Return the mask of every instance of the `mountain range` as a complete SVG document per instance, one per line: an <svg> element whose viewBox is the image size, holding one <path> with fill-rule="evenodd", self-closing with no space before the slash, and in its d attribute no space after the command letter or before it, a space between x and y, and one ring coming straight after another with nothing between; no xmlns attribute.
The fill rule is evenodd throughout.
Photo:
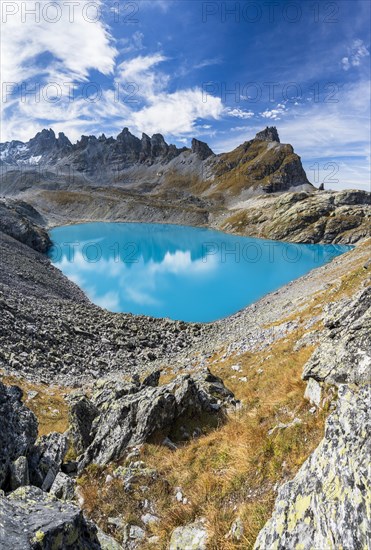
<svg viewBox="0 0 371 550"><path fill-rule="evenodd" d="M217 199L219 192L231 197L243 194L269 193L297 189L313 190L302 166L300 158L290 144L281 144L276 127L267 128L229 153L215 154L207 144L194 138L190 147L179 148L166 142L162 134L155 134L150 137L143 133L141 139L135 136L126 128L114 138L104 136L82 136L74 145L63 132L57 136L52 129L44 129L27 142L13 141L0 144L0 169L3 194L11 192L10 183L14 186L15 193L37 183L52 184L58 181L58 185L64 187L72 182L85 185L114 186L146 192L174 189Z"/></svg>

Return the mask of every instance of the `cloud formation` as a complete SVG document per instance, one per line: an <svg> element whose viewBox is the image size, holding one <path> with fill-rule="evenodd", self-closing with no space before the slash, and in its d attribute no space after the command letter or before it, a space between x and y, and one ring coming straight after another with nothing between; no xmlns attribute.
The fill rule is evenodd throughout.
<svg viewBox="0 0 371 550"><path fill-rule="evenodd" d="M348 53L347 56L343 57L341 62L343 70L347 71L353 67L357 67L361 65L362 59L369 56L370 54L362 39L356 39L348 49Z"/></svg>

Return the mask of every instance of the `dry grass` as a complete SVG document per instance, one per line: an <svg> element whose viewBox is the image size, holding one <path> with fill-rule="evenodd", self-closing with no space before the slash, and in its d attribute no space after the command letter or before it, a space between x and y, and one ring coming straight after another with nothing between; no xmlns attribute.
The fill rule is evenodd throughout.
<svg viewBox="0 0 371 550"><path fill-rule="evenodd" d="M210 535L208 549L213 550L251 549L258 533L271 514L276 494L275 488L294 476L302 464L323 438L324 423L331 403L313 415L310 411L310 405L304 398L305 384L301 379L303 368L314 349L311 345L295 351L295 344L305 333L304 322L320 314L325 304L353 294L364 282L368 274L363 266L369 246L367 242L359 246L360 252L357 261L342 264L341 272L332 272L334 279L326 289L310 296L299 311L280 321L299 320L299 327L265 350L226 357L221 349L208 361L212 372L222 377L225 383L243 403L241 410L230 414L227 422L207 434L184 445L174 452L154 444L143 445L140 458L151 468L156 469L159 475L157 479L137 478L132 492L125 492L122 482L115 480L107 485L105 478L119 464L113 464L106 468L90 466L79 481L86 511L105 531L117 536L118 532L109 524L108 518L115 517L140 525L144 499L150 501L161 520L159 524L146 528L148 533L157 535L161 538L156 548L167 549L172 529L201 517L206 518ZM37 415L40 425L40 434L65 430L67 426L67 409L62 390L47 386L30 384L17 378L3 377L4 383L20 385L25 393L25 402ZM225 538L235 518L240 517L244 526L244 537L238 542ZM269 435L268 431L279 423L289 424L296 417L302 422ZM174 491L180 486L183 494L187 499L187 504L177 502ZM169 368L162 376L161 383L167 383L174 375ZM27 401L27 391L37 391L39 395ZM309 330L321 330L322 322L317 321ZM238 372L232 369L233 364L241 366Z"/></svg>
<svg viewBox="0 0 371 550"><path fill-rule="evenodd" d="M16 385L22 389L23 393L23 401L28 408L34 412L38 420L39 426L39 436L48 434L52 432L57 432L62 433L66 431L68 427L68 410L66 401L64 396L72 390L59 387L40 384L33 384L24 379L12 376L0 375L1 381L7 385ZM37 392L36 397L30 397L30 392Z"/></svg>
<svg viewBox="0 0 371 550"><path fill-rule="evenodd" d="M360 244L361 253L357 259L333 272L333 281L325 290L310 296L297 313L290 316L290 320L297 319L299 327L264 351L229 356L223 360L224 350L220 351L208 360L211 371L222 377L225 383L244 404L241 410L230 415L226 423L202 437L191 441L174 452L160 446L148 444L142 447L141 458L151 468L157 469L160 481L149 483L139 482L139 486L148 485L146 492L125 493L122 483L106 484L105 477L113 468L93 468L93 472L88 471L82 480L81 487L88 513L104 528L108 528L107 518L114 515L141 526L141 502L146 499L153 503L156 513L161 519L160 523L146 530L151 534L159 535L160 541L156 548L167 549L172 530L201 516L207 519L210 536L208 548L214 550L251 549L259 531L271 515L278 486L295 475L300 467L322 439L325 421L329 412L330 398L324 408L312 414L310 405L304 398L305 384L301 379L302 369L315 348L311 345L295 351L295 344L306 333L305 322L321 313L325 304L353 294L365 281L368 272L363 267L369 243ZM244 526L244 537L239 542L225 538L235 518L240 517ZM279 423L289 424L295 418L299 418L302 423L268 434L269 430ZM181 487L183 495L188 499L186 504L176 502L175 489ZM174 375L168 370L162 376L161 383L169 382ZM323 322L317 321L309 330L320 330ZM324 391L331 399L336 397L330 388ZM238 364L241 369L237 372L230 367ZM246 377L246 382L239 380Z"/></svg>
<svg viewBox="0 0 371 550"><path fill-rule="evenodd" d="M230 415L227 423L203 437L196 439L174 452L157 445L144 445L141 457L149 467L157 469L163 482L152 484L145 495L139 495L139 499L147 498L155 504L156 512L162 519L160 524L152 528L153 533L160 536L161 543L158 548L166 548L172 531L177 526L191 521L200 516L207 518L211 535L209 549L251 548L259 531L271 513L275 495L273 487L293 475L322 438L326 411L314 414L309 413L310 406L303 398L305 385L300 378L303 367L314 348L304 348L298 352L293 352L293 346L300 333L295 333L285 341L279 342L264 352L230 357L223 362L218 354L210 360L212 372L222 377L243 403L243 409ZM105 476L110 470L93 469L93 473L88 472L81 484L88 513L105 528L107 516L131 517L138 525L142 513L136 496L124 492L121 482L114 482L114 489L104 483ZM243 520L245 532L243 540L239 543L224 539L237 515ZM303 423L268 435L268 430L280 422L288 423L298 416ZM176 487L181 487L184 495L188 500L187 504L179 504L174 497ZM237 373L230 368L238 363L242 369ZM240 377L247 377L247 382L240 382Z"/></svg>

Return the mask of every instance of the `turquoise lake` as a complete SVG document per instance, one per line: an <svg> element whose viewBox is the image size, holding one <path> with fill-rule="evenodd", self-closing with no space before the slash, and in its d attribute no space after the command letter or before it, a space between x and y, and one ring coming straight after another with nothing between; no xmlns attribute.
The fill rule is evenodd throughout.
<svg viewBox="0 0 371 550"><path fill-rule="evenodd" d="M295 244L228 235L209 229L170 225L133 223L90 223L56 228L49 232L54 245L49 254L52 261L68 278L78 284L95 304L114 312L127 312L194 322L208 322L222 318L234 313L272 291L324 264L353 247L345 245L325 245Z"/></svg>

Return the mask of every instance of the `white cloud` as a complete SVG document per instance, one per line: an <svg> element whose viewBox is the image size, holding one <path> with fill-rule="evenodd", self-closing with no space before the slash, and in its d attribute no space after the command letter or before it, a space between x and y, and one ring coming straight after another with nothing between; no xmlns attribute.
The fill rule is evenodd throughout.
<svg viewBox="0 0 371 550"><path fill-rule="evenodd" d="M158 70L157 65L166 60L167 58L161 54L157 53L146 56L139 56L123 62L117 67L116 76L116 82L124 86L133 83L136 87L135 96L144 98L150 102L156 94L165 90L169 80L169 76Z"/></svg>
<svg viewBox="0 0 371 550"><path fill-rule="evenodd" d="M198 63L193 66L193 69L199 69L204 68L210 66L221 64L223 61L224 60L220 57L213 57L215 58L205 59Z"/></svg>
<svg viewBox="0 0 371 550"><path fill-rule="evenodd" d="M208 97L208 101L204 103L203 92L199 87L194 89L182 90L169 94L163 93L150 98L150 105L136 112L131 112L131 127L139 131L141 130L147 133L152 133L159 132L175 136L179 136L190 133L194 131L197 119L219 119L223 111L223 107L221 99L216 97Z"/></svg>
<svg viewBox="0 0 371 550"><path fill-rule="evenodd" d="M366 57L370 55L370 53L362 40L356 39L348 49L348 53L347 56L343 57L341 61L342 67L346 72L352 67L356 67L361 65L362 58Z"/></svg>
<svg viewBox="0 0 371 550"><path fill-rule="evenodd" d="M270 109L268 109L261 113L261 117L276 120L280 120L280 115L287 113L286 106L283 104L279 103L276 107L277 108L269 110Z"/></svg>
<svg viewBox="0 0 371 550"><path fill-rule="evenodd" d="M249 119L253 117L254 116L254 112L250 110L249 111L245 111L240 108L236 108L232 109L227 107L226 111L226 115L241 119Z"/></svg>
<svg viewBox="0 0 371 550"><path fill-rule="evenodd" d="M72 8L70 3L59 0L46 4L32 0L26 1L14 0L8 4L3 3L1 40L0 44L2 55L2 81L19 83L40 74L45 81L57 78L57 82L63 82L68 76L70 80L85 80L88 76L89 70L95 69L106 75L112 73L117 52L113 45L112 38L103 22L99 19L93 22L98 16L98 12L89 11L93 3L86 0L80 0L79 5ZM53 54L54 60L42 68L37 62L41 56ZM4 11L7 5L12 4L14 11L13 15ZM94 5L100 8L103 0L95 0Z"/></svg>

